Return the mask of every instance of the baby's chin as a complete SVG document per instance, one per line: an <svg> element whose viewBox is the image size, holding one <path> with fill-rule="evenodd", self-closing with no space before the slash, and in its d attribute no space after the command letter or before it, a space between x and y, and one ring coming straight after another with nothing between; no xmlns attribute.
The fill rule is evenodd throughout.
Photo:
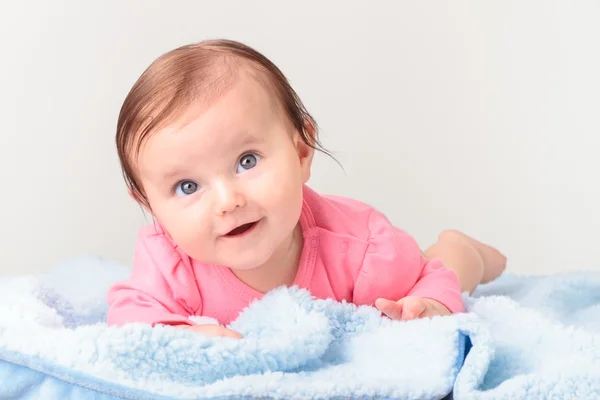
<svg viewBox="0 0 600 400"><path fill-rule="evenodd" d="M233 270L247 271L259 268L269 260L269 257L257 257L257 254L252 254L250 257L241 255L234 257L217 257L213 258L199 257L192 257L198 262L207 265L216 265L229 268Z"/></svg>
<svg viewBox="0 0 600 400"><path fill-rule="evenodd" d="M268 257L263 260L256 257L254 257L251 259L246 258L242 259L235 259L223 260L219 265L225 266L233 270L242 271L249 271L257 269L266 264L268 260Z"/></svg>

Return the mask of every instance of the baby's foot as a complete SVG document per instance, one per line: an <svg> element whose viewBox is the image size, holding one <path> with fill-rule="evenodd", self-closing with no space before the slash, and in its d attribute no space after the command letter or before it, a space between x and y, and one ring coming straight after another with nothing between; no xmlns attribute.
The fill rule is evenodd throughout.
<svg viewBox="0 0 600 400"><path fill-rule="evenodd" d="M459 241L471 245L480 255L483 261L484 267L483 275L481 283L487 283L496 279L503 273L506 267L507 261L506 257L498 250L475 239L457 230L448 230L440 233L440 239L443 235L444 240L450 240Z"/></svg>

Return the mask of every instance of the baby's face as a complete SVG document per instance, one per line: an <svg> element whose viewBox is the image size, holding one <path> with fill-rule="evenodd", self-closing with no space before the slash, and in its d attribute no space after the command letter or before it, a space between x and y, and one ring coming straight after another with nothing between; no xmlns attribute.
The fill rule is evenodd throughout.
<svg viewBox="0 0 600 400"><path fill-rule="evenodd" d="M196 260L206 263L227 266L233 269L248 269L257 267L267 262L280 247L286 245L298 223L302 205L302 185L309 179L312 150L304 144L275 108L268 92L250 78L241 76L227 92L209 105L193 105L175 122L152 135L141 148L137 165L139 177L154 216L184 252Z"/></svg>

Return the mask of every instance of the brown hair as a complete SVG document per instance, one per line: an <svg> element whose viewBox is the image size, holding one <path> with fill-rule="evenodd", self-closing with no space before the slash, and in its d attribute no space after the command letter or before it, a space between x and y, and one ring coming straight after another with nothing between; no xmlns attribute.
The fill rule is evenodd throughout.
<svg viewBox="0 0 600 400"><path fill-rule="evenodd" d="M322 147L318 139L317 123L306 109L298 96L278 67L262 54L246 45L232 40L208 40L199 43L183 46L162 55L147 68L135 83L124 101L118 117L116 140L117 149L124 178L131 194L142 204L149 208L147 199L135 173L134 160L145 140L156 130L174 120L194 101L209 101L219 95L234 81L237 71L242 64L251 68L261 83L266 85L268 90L272 92L285 117L299 135L302 141L311 147L331 156L329 152Z"/></svg>

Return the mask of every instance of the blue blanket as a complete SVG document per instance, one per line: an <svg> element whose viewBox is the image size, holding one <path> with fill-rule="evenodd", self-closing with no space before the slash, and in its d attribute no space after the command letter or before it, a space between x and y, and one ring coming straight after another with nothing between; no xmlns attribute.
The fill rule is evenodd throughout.
<svg viewBox="0 0 600 400"><path fill-rule="evenodd" d="M471 297L465 297L469 313L447 317L396 323L382 317L373 308L313 299L308 292L295 288L275 290L249 306L230 327L243 333L245 339L211 338L169 327L153 328L138 324L116 329L105 325L105 293L111 283L128 275L128 269L95 257L84 257L66 261L46 275L6 278L0 281L0 399L107 399L345 398L441 399L452 392L455 399L487 399L600 398L600 273L583 272L541 277L519 277L508 275L491 284L483 286Z"/></svg>

